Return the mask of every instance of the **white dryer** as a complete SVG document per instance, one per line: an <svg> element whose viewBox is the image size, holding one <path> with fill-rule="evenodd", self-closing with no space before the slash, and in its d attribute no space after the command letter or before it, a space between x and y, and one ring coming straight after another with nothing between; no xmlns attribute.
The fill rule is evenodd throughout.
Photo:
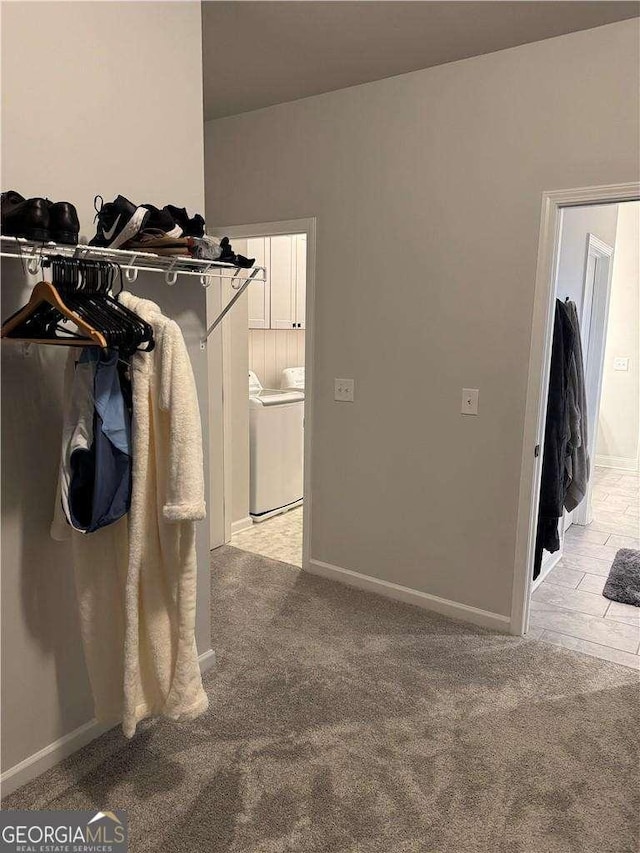
<svg viewBox="0 0 640 853"><path fill-rule="evenodd" d="M255 374L249 370L250 479L250 514L254 521L260 521L299 505L302 501L303 493L304 425L304 393L296 390L264 389Z"/></svg>

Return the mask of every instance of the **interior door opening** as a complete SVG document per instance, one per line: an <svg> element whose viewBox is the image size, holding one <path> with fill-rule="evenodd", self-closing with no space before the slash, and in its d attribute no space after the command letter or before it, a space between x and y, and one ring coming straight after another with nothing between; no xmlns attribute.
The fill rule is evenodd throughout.
<svg viewBox="0 0 640 853"><path fill-rule="evenodd" d="M527 568L530 573L529 636L620 663L638 664L640 609L611 597L605 586L622 549L636 553L640 565L640 538L638 514L640 423L640 276L638 242L640 230L640 201L562 208L556 258L553 293L555 320L549 331L550 362L545 415L545 430L541 443L541 479L538 526L531 534L538 539ZM571 380L566 387L566 408L556 379L571 370L559 355L568 338L557 331L573 310L577 322L584 398L581 404L573 395ZM550 482L566 492L579 482L575 508L573 499L566 498L552 535L544 527ZM588 454L588 472L584 484L579 459L570 449L582 442ZM567 449L554 438L568 432ZM566 430L560 428L558 411L564 411ZM545 461L545 454L564 454L550 463ZM554 466L562 478L547 476ZM574 347L569 358L576 359Z"/></svg>
<svg viewBox="0 0 640 853"><path fill-rule="evenodd" d="M223 325L220 356L221 370L222 471L211 478L211 501L221 506L223 519L211 533L212 547L224 544L301 567L308 537L309 502L310 410L311 371L309 338L313 304L313 259L315 247L314 219L215 230L230 237L235 251L253 259L267 270L265 282L253 282Z"/></svg>

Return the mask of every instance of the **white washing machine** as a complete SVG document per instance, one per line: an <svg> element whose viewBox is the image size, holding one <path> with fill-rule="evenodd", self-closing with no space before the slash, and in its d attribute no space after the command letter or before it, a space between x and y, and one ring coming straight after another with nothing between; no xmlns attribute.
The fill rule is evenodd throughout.
<svg viewBox="0 0 640 853"><path fill-rule="evenodd" d="M286 368L282 371L281 384L281 389L294 390L298 390L304 392L305 388L305 367L292 367L290 368Z"/></svg>
<svg viewBox="0 0 640 853"><path fill-rule="evenodd" d="M250 481L250 514L254 521L261 521L278 513L284 512L302 503L303 490L304 428L304 393L298 390L280 390L263 388L255 373L249 370Z"/></svg>

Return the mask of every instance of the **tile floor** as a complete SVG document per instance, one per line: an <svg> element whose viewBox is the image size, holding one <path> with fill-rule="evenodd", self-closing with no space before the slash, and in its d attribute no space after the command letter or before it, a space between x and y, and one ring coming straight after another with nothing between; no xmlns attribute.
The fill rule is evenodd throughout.
<svg viewBox="0 0 640 853"><path fill-rule="evenodd" d="M263 522L251 525L252 527L233 535L230 544L237 548L264 556L300 567L302 566L302 543L303 507L301 506L282 514L275 516Z"/></svg>
<svg viewBox="0 0 640 853"><path fill-rule="evenodd" d="M639 490L640 476L611 469L597 468L594 473L593 522L587 527L572 525L567 531L562 559L534 592L531 605L530 634L532 638L580 651L590 655L640 669L640 608L611 601L601 595L617 550L624 547L640 549Z"/></svg>

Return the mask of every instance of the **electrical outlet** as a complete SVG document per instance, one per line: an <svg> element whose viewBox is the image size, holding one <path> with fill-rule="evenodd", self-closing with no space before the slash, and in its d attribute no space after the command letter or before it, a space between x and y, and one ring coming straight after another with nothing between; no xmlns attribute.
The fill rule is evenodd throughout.
<svg viewBox="0 0 640 853"><path fill-rule="evenodd" d="M629 371L629 357L614 357L614 371Z"/></svg>
<svg viewBox="0 0 640 853"><path fill-rule="evenodd" d="M462 388L462 396L461 413L467 415L478 415L479 389L474 389Z"/></svg>
<svg viewBox="0 0 640 853"><path fill-rule="evenodd" d="M336 378L334 381L334 400L344 402L354 402L354 379L342 379Z"/></svg>

